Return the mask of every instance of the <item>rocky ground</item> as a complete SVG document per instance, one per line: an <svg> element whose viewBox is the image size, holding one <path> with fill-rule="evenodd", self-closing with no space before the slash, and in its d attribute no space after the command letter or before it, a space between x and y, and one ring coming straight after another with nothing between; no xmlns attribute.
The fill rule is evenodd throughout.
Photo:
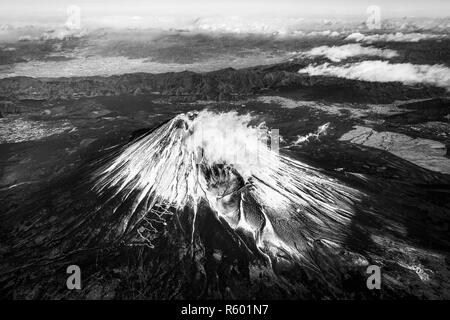
<svg viewBox="0 0 450 320"><path fill-rule="evenodd" d="M0 218L0 297L35 299L73 298L106 299L261 298L365 299L380 298L450 298L449 229L450 160L448 155L450 102L444 89L418 85L409 87L399 83L376 83L297 74L308 62L293 61L283 64L238 70L228 69L207 73L134 74L106 77L40 79L20 77L0 80ZM105 229L114 229L113 220L92 220L84 215L101 201L90 189L89 173L96 164L132 138L136 130L154 127L179 113L205 108L220 111L233 110L254 115L255 121L265 121L269 127L280 129L282 151L324 170L328 174L371 194L370 205L386 208L385 214L365 230L359 230L360 217L355 219L355 237L378 248L378 253L366 256L330 247L318 241L315 253L323 268L329 268L321 274L297 265L278 264L272 270L241 249L242 245L229 230L205 212L196 223L196 232L191 246L191 214L185 212L163 229L155 242L155 248L128 245L133 239L117 243ZM368 291L365 285L365 268L372 263L382 264L386 290ZM79 264L83 271L83 290L73 293L65 288L67 264ZM393 225L381 225L388 220Z"/></svg>

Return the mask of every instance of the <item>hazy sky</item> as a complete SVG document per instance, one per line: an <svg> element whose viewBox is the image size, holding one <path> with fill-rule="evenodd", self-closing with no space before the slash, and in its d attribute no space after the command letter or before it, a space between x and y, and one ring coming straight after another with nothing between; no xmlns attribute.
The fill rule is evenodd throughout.
<svg viewBox="0 0 450 320"><path fill-rule="evenodd" d="M289 16L306 18L311 16L318 17L325 17L366 16L366 8L370 5L378 5L381 9L382 17L401 17L405 16L436 17L450 16L450 0L444 0L312 0L191 0L58 0L0 0L0 24L16 21L25 21L42 20L51 21L64 20L66 16L66 8L70 5L76 5L81 8L83 16L93 20L111 16L175 16L198 17L217 15L257 16L261 15L277 17Z"/></svg>

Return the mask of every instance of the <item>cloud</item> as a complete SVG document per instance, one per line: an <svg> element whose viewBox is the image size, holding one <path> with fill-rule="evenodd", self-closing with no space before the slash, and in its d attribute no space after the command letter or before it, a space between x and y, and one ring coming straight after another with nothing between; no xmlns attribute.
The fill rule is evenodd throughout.
<svg viewBox="0 0 450 320"><path fill-rule="evenodd" d="M71 38L80 38L88 34L86 30L72 30L68 28L64 27L45 31L41 28L30 26L22 28L16 28L12 27L2 32L0 29L0 42L31 41L63 40Z"/></svg>
<svg viewBox="0 0 450 320"><path fill-rule="evenodd" d="M222 33L253 34L274 34L285 35L290 34L299 28L304 19L298 18L261 18L259 19L236 16L214 16L212 17L205 17L197 19L192 25L187 28L191 31L198 31Z"/></svg>
<svg viewBox="0 0 450 320"><path fill-rule="evenodd" d="M80 38L87 34L86 33L85 31L77 30L73 30L66 28L60 28L62 29L52 30L54 31L45 32L41 34L39 39L42 40L64 40L70 38Z"/></svg>
<svg viewBox="0 0 450 320"><path fill-rule="evenodd" d="M312 31L305 35L312 37L318 36L327 37L336 37L340 36L340 33L337 31L327 30L323 30L325 31Z"/></svg>
<svg viewBox="0 0 450 320"><path fill-rule="evenodd" d="M299 70L299 73L307 73L311 75L316 75L333 76L343 78L360 80L374 82L401 82L405 84L414 84L421 83L445 88L450 91L450 69L443 65L416 65L408 63L396 64L391 64L386 61L364 61L362 62L354 63L337 66L327 63L316 66L311 65L303 69Z"/></svg>
<svg viewBox="0 0 450 320"><path fill-rule="evenodd" d="M345 59L356 56L376 56L385 58L389 59L397 56L397 52L393 50L387 49L381 49L373 47L364 47L358 44L347 44L347 45L328 47L330 46L322 46L314 48L304 54L307 56L312 57L319 56L323 56L334 62L338 62Z"/></svg>
<svg viewBox="0 0 450 320"><path fill-rule="evenodd" d="M340 32L335 29L342 27L341 24L334 25L335 21L329 20L324 21L320 20L314 20L301 18L275 17L267 17L263 16L259 17L224 16L201 17L185 27L187 30L195 32L221 33L242 34L274 35L300 37L326 37L335 38L341 36Z"/></svg>
<svg viewBox="0 0 450 320"><path fill-rule="evenodd" d="M379 34L365 35L361 33L353 33L347 36L346 40L351 40L351 41L371 43L374 42L417 42L423 40L444 38L444 35L433 34L417 33L408 33L404 34L404 33L399 32L397 33L383 34Z"/></svg>

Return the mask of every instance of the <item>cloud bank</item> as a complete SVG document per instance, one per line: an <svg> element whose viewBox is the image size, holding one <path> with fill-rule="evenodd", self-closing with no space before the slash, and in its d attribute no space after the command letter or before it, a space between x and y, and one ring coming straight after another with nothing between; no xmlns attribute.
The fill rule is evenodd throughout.
<svg viewBox="0 0 450 320"><path fill-rule="evenodd" d="M299 73L307 73L311 75L316 75L333 76L343 78L375 82L401 82L405 84L416 84L421 83L435 86L445 88L450 91L450 68L443 65L416 65L408 63L392 64L386 61L381 61L366 61L342 65L332 65L328 63L316 66L311 65L303 69L299 70Z"/></svg>
<svg viewBox="0 0 450 320"><path fill-rule="evenodd" d="M443 35L434 34L426 33L404 33L400 32L394 33L379 34L365 35L361 33L357 32L358 33L353 33L346 37L346 40L361 42L371 43L376 42L418 42L422 40L435 39L439 39L446 37Z"/></svg>
<svg viewBox="0 0 450 320"><path fill-rule="evenodd" d="M396 51L388 49L381 49L373 47L364 47L359 44L347 44L347 45L328 47L330 46L322 46L314 48L304 54L310 57L323 56L334 62L338 62L354 56L376 56L385 58L389 59L394 57L398 55Z"/></svg>

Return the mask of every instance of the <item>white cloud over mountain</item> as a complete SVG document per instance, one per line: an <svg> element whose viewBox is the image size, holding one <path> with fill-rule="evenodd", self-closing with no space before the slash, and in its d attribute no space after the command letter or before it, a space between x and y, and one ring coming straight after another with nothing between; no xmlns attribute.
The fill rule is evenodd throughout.
<svg viewBox="0 0 450 320"><path fill-rule="evenodd" d="M323 56L329 59L334 62L338 62L354 56L374 56L381 57L389 59L397 56L397 52L393 50L387 49L381 49L373 47L365 47L358 44L346 44L348 45L336 46L322 46L314 48L305 53L305 55L310 57Z"/></svg>
<svg viewBox="0 0 450 320"><path fill-rule="evenodd" d="M395 33L375 34L366 35L358 32L353 33L346 37L346 40L369 43L376 42L417 42L423 40L444 38L444 35L427 33L405 33L399 32Z"/></svg>
<svg viewBox="0 0 450 320"><path fill-rule="evenodd" d="M416 84L421 83L445 88L450 91L450 68L443 65L417 65L409 63L393 64L386 61L381 61L366 61L342 65L332 65L328 63L316 66L311 65L303 69L299 70L299 73L307 73L311 75L316 75L333 76L343 78L360 80L374 82L401 82L405 84Z"/></svg>

